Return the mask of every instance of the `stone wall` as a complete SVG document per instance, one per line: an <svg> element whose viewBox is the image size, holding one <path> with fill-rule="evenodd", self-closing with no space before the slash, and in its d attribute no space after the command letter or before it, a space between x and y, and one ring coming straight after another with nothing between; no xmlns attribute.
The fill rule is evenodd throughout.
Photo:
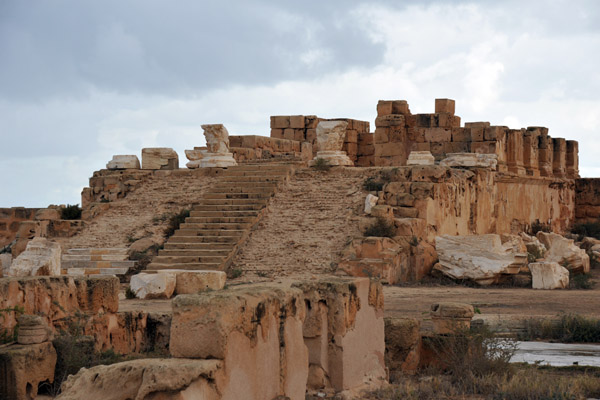
<svg viewBox="0 0 600 400"><path fill-rule="evenodd" d="M108 202L123 198L130 192L134 190L142 184L151 175L156 171L150 170L134 169L114 170L102 169L104 170L95 171L89 181L89 187L84 188L82 192L82 209L89 210L91 203L98 202Z"/></svg>
<svg viewBox="0 0 600 400"><path fill-rule="evenodd" d="M576 188L575 201L575 213L577 223L592 222L596 222L600 221L600 178L584 178L582 179L577 179L575 183Z"/></svg>
<svg viewBox="0 0 600 400"><path fill-rule="evenodd" d="M309 142L313 145L314 156L318 150L316 140L316 128L319 122L333 120L341 120L348 122L346 137L344 143L343 149L356 166L366 167L374 165L374 155L373 136L370 132L369 122L345 118L326 119L311 115L309 116L299 115L293 116L271 116L271 137L275 138L292 140L300 142Z"/></svg>
<svg viewBox="0 0 600 400"><path fill-rule="evenodd" d="M0 208L0 247L4 247L13 241L16 237L18 231L22 222L34 220L36 213L39 209L37 208L31 208L15 207L13 208Z"/></svg>
<svg viewBox="0 0 600 400"><path fill-rule="evenodd" d="M455 115L455 101L448 99L435 99L435 114L411 114L407 101L401 100L388 101L380 100L377 106L376 128L374 135L375 154L374 166L404 166L411 151L430 151L438 162L451 153L473 153L496 154L498 158L498 171L530 176L534 177L541 176L573 179L578 178L578 142L566 140L562 138L551 138L548 134L548 129L543 127L532 127L517 129L510 129L505 126L491 126L489 122L466 122L462 128L460 117Z"/></svg>
<svg viewBox="0 0 600 400"><path fill-rule="evenodd" d="M230 151L234 154L234 158L239 162L254 160L265 160L289 157L298 157L301 153L301 142L293 140L252 135L240 135L238 136L229 136L229 141Z"/></svg>

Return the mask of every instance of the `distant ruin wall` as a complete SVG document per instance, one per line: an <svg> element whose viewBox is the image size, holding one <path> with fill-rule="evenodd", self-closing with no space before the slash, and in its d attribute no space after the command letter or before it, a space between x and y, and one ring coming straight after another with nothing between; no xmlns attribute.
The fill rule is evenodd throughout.
<svg viewBox="0 0 600 400"><path fill-rule="evenodd" d="M596 222L600 221L600 178L584 178L576 180L575 210L576 222L578 223L591 222Z"/></svg>
<svg viewBox="0 0 600 400"><path fill-rule="evenodd" d="M573 180L559 179L536 178L498 173L485 169L475 168L471 170L431 166L396 167L390 171L391 182L384 186L382 195L384 203L394 207L394 214L403 220L402 226L410 226L403 234L426 238L431 243L437 235L462 235L496 233L501 234L527 231L535 221L550 225L555 232L563 232L573 223L575 212L575 185Z"/></svg>
<svg viewBox="0 0 600 400"><path fill-rule="evenodd" d="M15 207L13 208L0 208L0 247L4 247L13 241L16 237L18 231L22 222L29 221L34 221L36 213L40 209L36 208L31 208Z"/></svg>

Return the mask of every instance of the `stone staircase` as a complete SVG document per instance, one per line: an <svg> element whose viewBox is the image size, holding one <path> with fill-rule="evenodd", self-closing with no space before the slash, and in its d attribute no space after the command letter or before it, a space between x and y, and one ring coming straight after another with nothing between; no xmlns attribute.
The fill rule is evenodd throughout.
<svg viewBox="0 0 600 400"><path fill-rule="evenodd" d="M126 275L132 269L134 269L136 261L128 260L128 248L72 248L63 253L62 258L62 268L64 272L69 275Z"/></svg>
<svg viewBox="0 0 600 400"><path fill-rule="evenodd" d="M279 186L288 180L294 169L294 164L256 163L247 163L223 169L218 183L205 192L197 205L192 208L190 215L175 233L168 240L158 254L147 267L149 271L167 269L206 270L226 270L240 246L248 237L252 227L257 223L270 199L276 192Z"/></svg>

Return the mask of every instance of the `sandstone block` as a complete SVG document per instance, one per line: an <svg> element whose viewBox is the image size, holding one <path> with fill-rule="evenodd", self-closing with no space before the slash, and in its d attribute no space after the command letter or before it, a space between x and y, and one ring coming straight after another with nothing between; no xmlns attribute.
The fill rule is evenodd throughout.
<svg viewBox="0 0 600 400"><path fill-rule="evenodd" d="M429 142L450 142L452 139L452 130L447 128L432 128L425 131L425 140Z"/></svg>
<svg viewBox="0 0 600 400"><path fill-rule="evenodd" d="M154 274L142 273L131 276L130 287L138 299L167 299L171 297L175 290L176 284L176 278L175 274L167 273L156 273Z"/></svg>
<svg viewBox="0 0 600 400"><path fill-rule="evenodd" d="M157 273L174 274L176 278L175 291L176 294L193 294L206 291L220 290L224 288L226 281L226 273L221 271L181 270L159 270Z"/></svg>
<svg viewBox="0 0 600 400"><path fill-rule="evenodd" d="M472 305L468 304L460 303L445 302L432 305L430 314L433 322L434 333L439 334L453 334L470 330L471 320L474 315L474 309Z"/></svg>
<svg viewBox="0 0 600 400"><path fill-rule="evenodd" d="M179 161L177 153L172 148L144 148L142 151L142 169L157 170L171 170L179 168Z"/></svg>
<svg viewBox="0 0 600 400"><path fill-rule="evenodd" d="M2 276L8 276L11 264L12 264L12 255L9 253L2 253L4 254L0 254L0 271L2 272Z"/></svg>
<svg viewBox="0 0 600 400"><path fill-rule="evenodd" d="M389 115L393 113L393 103L394 102L390 101L379 100L377 106L377 114L378 116L382 116Z"/></svg>
<svg viewBox="0 0 600 400"><path fill-rule="evenodd" d="M427 151L412 151L409 155L407 162L407 165L434 165L435 160L431 152Z"/></svg>
<svg viewBox="0 0 600 400"><path fill-rule="evenodd" d="M283 139L283 129L277 129L273 128L272 130L271 128L271 136L272 138Z"/></svg>
<svg viewBox="0 0 600 400"><path fill-rule="evenodd" d="M508 127L504 126L490 126L485 128L484 133L484 137L486 141L501 140L503 140L506 134Z"/></svg>
<svg viewBox="0 0 600 400"><path fill-rule="evenodd" d="M455 113L455 100L449 99L435 99L435 113L448 113L454 115Z"/></svg>
<svg viewBox="0 0 600 400"><path fill-rule="evenodd" d="M282 129L289 128L290 126L290 117L288 116L271 116L271 126L269 126L273 129Z"/></svg>
<svg viewBox="0 0 600 400"><path fill-rule="evenodd" d="M36 398L39 384L46 381L52 383L54 380L54 373L57 357L56 352L51 342L46 342L41 344L19 345L15 345L0 347L0 386L0 398L4 399L27 400Z"/></svg>
<svg viewBox="0 0 600 400"><path fill-rule="evenodd" d="M455 142L467 142L471 141L471 132L469 129L463 128L452 128L452 141Z"/></svg>
<svg viewBox="0 0 600 400"><path fill-rule="evenodd" d="M397 218L394 220L396 228L396 236L402 236L413 237L421 238L426 236L426 220L418 218Z"/></svg>
<svg viewBox="0 0 600 400"><path fill-rule="evenodd" d="M386 366L393 372L399 372L412 374L416 372L419 366L420 356L419 348L421 339L420 328L420 322L415 318L385 318Z"/></svg>
<svg viewBox="0 0 600 400"><path fill-rule="evenodd" d="M289 127L295 129L302 129L302 131L305 127L305 119L303 115L294 115L289 117L290 123Z"/></svg>
<svg viewBox="0 0 600 400"><path fill-rule="evenodd" d="M113 155L112 160L107 163L106 168L110 170L121 169L140 169L140 163L138 157L135 155Z"/></svg>
<svg viewBox="0 0 600 400"><path fill-rule="evenodd" d="M528 265L530 271L532 276L532 287L535 289L563 289L568 288L569 282L569 271L555 262L535 262Z"/></svg>
<svg viewBox="0 0 600 400"><path fill-rule="evenodd" d="M295 140L296 137L295 132L297 132L293 129L291 128L287 128L283 130L283 139L290 140Z"/></svg>
<svg viewBox="0 0 600 400"><path fill-rule="evenodd" d="M12 263L8 275L17 277L49 275L60 275L61 271L61 249L60 245L45 238L36 237L27 244L26 250L17 257Z"/></svg>
<svg viewBox="0 0 600 400"><path fill-rule="evenodd" d="M409 106L406 100L396 100L392 102L392 114L410 114Z"/></svg>
<svg viewBox="0 0 600 400"><path fill-rule="evenodd" d="M44 208L46 209L41 209L36 211L35 216L35 220L54 221L60 220L61 219L61 215L58 209L54 208Z"/></svg>
<svg viewBox="0 0 600 400"><path fill-rule="evenodd" d="M451 167L471 167L488 168L494 170L496 169L498 163L496 154L463 153L449 153L447 157L440 161L440 166Z"/></svg>
<svg viewBox="0 0 600 400"><path fill-rule="evenodd" d="M382 127L405 126L405 120L404 115L398 114L388 115L380 116L376 118L375 123L376 128Z"/></svg>

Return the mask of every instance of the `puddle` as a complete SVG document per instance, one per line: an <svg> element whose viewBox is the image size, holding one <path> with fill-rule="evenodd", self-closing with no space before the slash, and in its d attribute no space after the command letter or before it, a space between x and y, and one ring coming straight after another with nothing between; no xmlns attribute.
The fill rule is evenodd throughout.
<svg viewBox="0 0 600 400"><path fill-rule="evenodd" d="M600 344L569 344L538 342L518 342L518 349L510 362L526 362L532 364L538 362L543 365L560 366L571 366L575 364L582 366L591 366L600 367Z"/></svg>

